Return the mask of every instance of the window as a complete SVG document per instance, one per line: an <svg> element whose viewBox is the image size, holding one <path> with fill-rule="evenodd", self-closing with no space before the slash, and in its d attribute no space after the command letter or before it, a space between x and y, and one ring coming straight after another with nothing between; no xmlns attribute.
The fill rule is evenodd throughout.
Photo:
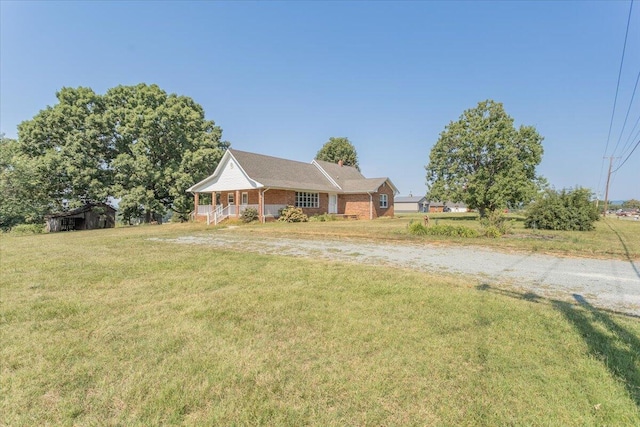
<svg viewBox="0 0 640 427"><path fill-rule="evenodd" d="M235 202L234 193L228 193L227 197L229 206L230 205L235 204Z"/></svg>
<svg viewBox="0 0 640 427"><path fill-rule="evenodd" d="M303 208L319 208L319 194L317 193L300 192L296 192L296 197L295 206Z"/></svg>
<svg viewBox="0 0 640 427"><path fill-rule="evenodd" d="M241 196L241 204L243 205L247 205L248 203L248 194L247 192L243 192Z"/></svg>
<svg viewBox="0 0 640 427"><path fill-rule="evenodd" d="M380 194L380 208L387 208L388 206L388 198L387 194Z"/></svg>

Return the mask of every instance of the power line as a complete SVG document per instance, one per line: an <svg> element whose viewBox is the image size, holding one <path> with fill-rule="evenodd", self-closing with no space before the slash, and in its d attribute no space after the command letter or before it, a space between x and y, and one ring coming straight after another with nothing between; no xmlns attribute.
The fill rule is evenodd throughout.
<svg viewBox="0 0 640 427"><path fill-rule="evenodd" d="M636 129L636 128L640 122L640 116L639 116L629 134L629 135L626 140L622 150L621 152L621 156L624 156L624 154L631 145L636 138L632 136L634 135L633 134Z"/></svg>
<svg viewBox="0 0 640 427"><path fill-rule="evenodd" d="M613 171L611 172L613 173L617 172L626 162L631 156L640 143L640 140L638 140L635 145L634 147L629 154L617 168Z"/></svg>
<svg viewBox="0 0 640 427"><path fill-rule="evenodd" d="M626 114L622 128L617 142L611 155L615 155L615 153L621 140L631 109L640 78L640 72L639 70L638 74L633 91Z"/></svg>
<svg viewBox="0 0 640 427"><path fill-rule="evenodd" d="M616 90L613 107L608 134L607 141L604 154L606 156L610 139L615 113L619 88L621 77L622 70L625 56L628 34L630 23L633 4L633 0L631 0L629 12L628 16L628 20L626 29L621 60L617 82Z"/></svg>

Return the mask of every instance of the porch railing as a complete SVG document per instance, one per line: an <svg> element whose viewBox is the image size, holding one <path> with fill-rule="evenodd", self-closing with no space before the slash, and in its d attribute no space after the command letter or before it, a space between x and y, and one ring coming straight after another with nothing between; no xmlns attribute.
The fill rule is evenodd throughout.
<svg viewBox="0 0 640 427"><path fill-rule="evenodd" d="M215 210L212 205L198 205L196 215L201 216L206 216L208 225L212 223L216 225L227 218L236 216L236 211L241 215L247 208L253 208L259 211L259 204L249 204L245 205L229 205L225 207L221 205L216 205ZM278 217L280 209L284 208L288 205L282 204L266 204L264 207L264 217Z"/></svg>

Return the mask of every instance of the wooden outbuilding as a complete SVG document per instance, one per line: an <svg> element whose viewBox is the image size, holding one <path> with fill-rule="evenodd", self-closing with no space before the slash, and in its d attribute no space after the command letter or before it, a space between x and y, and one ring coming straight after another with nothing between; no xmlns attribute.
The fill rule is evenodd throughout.
<svg viewBox="0 0 640 427"><path fill-rule="evenodd" d="M88 203L83 206L69 211L52 214L46 216L46 232L53 232L110 228L115 227L115 221L116 209L109 205L104 203Z"/></svg>

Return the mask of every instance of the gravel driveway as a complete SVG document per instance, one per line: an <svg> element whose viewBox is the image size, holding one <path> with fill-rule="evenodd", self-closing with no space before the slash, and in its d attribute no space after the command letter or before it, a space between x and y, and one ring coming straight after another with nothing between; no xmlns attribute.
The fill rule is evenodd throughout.
<svg viewBox="0 0 640 427"><path fill-rule="evenodd" d="M491 285L511 285L534 293L541 296L570 299L578 293L593 305L640 316L640 264L629 261L558 257L527 253L505 253L483 248L478 248L406 243L372 243L356 240L293 239L249 236L236 233L230 228L203 235L186 236L174 239L152 239L182 244L203 245L227 249L277 255L314 258L324 258L330 260L378 265L388 265L436 273L447 272L474 276L478 282Z"/></svg>

